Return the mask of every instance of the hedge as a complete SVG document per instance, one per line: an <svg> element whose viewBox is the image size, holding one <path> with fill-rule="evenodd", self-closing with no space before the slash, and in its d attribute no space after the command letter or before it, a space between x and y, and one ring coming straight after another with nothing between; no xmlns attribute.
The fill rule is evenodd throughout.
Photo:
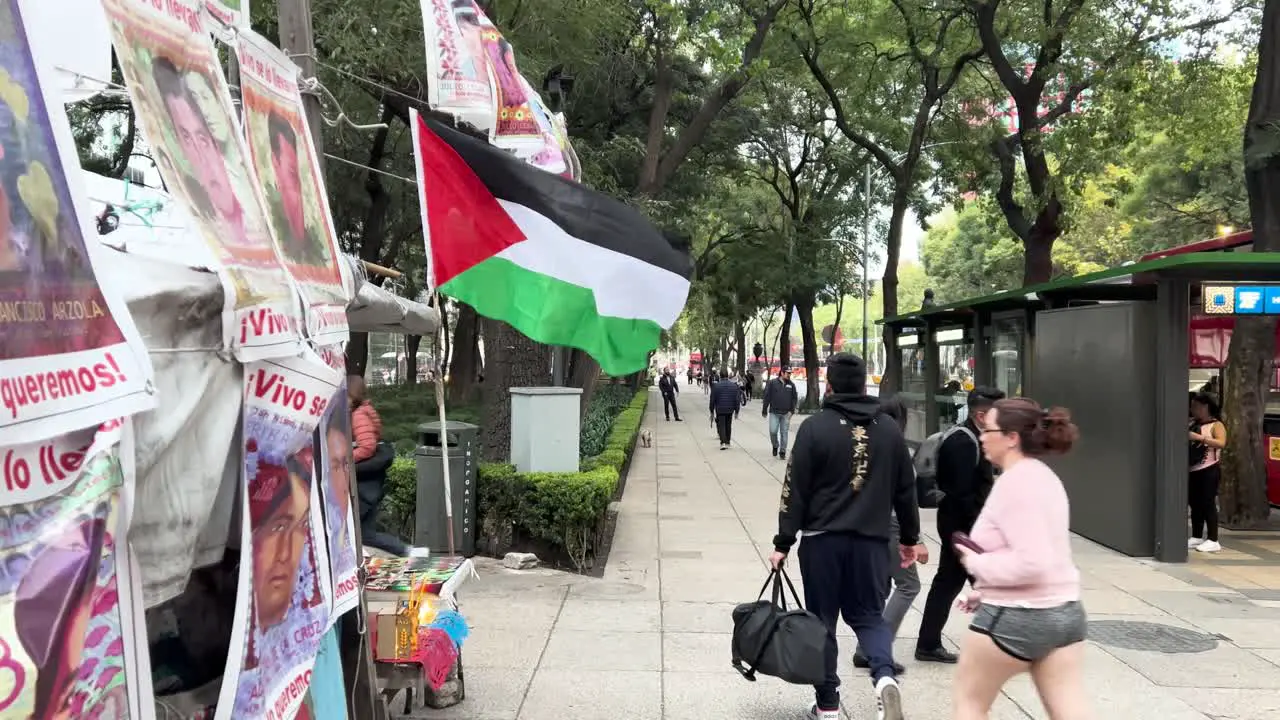
<svg viewBox="0 0 1280 720"><path fill-rule="evenodd" d="M518 473L511 464L485 463L478 465L477 488L479 545L494 554L529 543L566 557L579 572L591 566L606 530L607 507L617 496L620 480L628 466L648 398L648 388L635 393L623 387L630 399L619 404L613 399L601 404L605 407L626 407L614 418L598 453L583 459L578 473ZM416 501L416 467L412 456L398 456L388 472L388 482L379 520L384 529L406 538L412 532Z"/></svg>

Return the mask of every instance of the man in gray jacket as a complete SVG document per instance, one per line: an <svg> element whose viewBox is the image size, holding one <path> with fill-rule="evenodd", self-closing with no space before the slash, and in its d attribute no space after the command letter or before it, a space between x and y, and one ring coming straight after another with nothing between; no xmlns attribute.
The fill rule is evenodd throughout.
<svg viewBox="0 0 1280 720"><path fill-rule="evenodd" d="M779 375L767 383L763 396L762 403L762 416L768 417L768 427L774 456L785 459L786 455L790 420L798 405L798 394L796 386L791 379L789 367L782 367Z"/></svg>

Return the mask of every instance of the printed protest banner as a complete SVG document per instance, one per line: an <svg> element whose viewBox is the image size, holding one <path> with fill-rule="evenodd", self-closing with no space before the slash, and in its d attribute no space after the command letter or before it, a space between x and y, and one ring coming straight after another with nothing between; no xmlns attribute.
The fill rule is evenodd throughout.
<svg viewBox="0 0 1280 720"><path fill-rule="evenodd" d="M571 178L571 171L566 159L566 155L558 137L552 116L540 97L522 75L519 80L529 100L529 106L539 128L542 138L541 146L534 152L525 158L531 164L550 173Z"/></svg>
<svg viewBox="0 0 1280 720"><path fill-rule="evenodd" d="M219 260L218 272L227 296L223 319L225 343L242 362L297 354L301 349L296 293L275 249L260 188L236 121L230 97L198 0L103 0L118 60L144 133L148 140L167 188L192 217L193 224Z"/></svg>
<svg viewBox="0 0 1280 720"><path fill-rule="evenodd" d="M325 634L313 670L313 680L307 697L295 720L345 720L349 717L346 698L344 690L345 686L338 641L338 627L333 627Z"/></svg>
<svg viewBox="0 0 1280 720"><path fill-rule="evenodd" d="M427 84L429 106L441 112L450 114L493 137L497 121L497 103L494 83L472 0L421 0L428 71L434 81Z"/></svg>
<svg viewBox="0 0 1280 720"><path fill-rule="evenodd" d="M541 132L531 110L526 86L516 66L512 46L473 0L454 0L454 16L467 47L480 47L488 63L495 90L497 117L493 142L500 147L520 154L539 151L543 142Z"/></svg>
<svg viewBox="0 0 1280 720"><path fill-rule="evenodd" d="M315 477L313 435L343 377L313 354L302 357L255 362L246 365L244 390L242 518L241 547L246 549L251 561L242 562L232 644L217 709L216 720L289 720L297 715L312 680L312 669L322 637L329 627L330 585Z"/></svg>
<svg viewBox="0 0 1280 720"><path fill-rule="evenodd" d="M156 402L149 389L153 369L120 293L95 273L95 261L103 251L92 228L89 208L80 180L79 161L57 84L30 43L23 20L28 0L0 0L0 434L6 444L34 442L153 407Z"/></svg>
<svg viewBox="0 0 1280 720"><path fill-rule="evenodd" d="M323 505L330 578L332 583L332 620L359 604L360 590L352 492L355 474L352 452L351 412L345 376L332 396L320 423L315 442L321 458L318 475ZM339 366L334 369L342 372Z"/></svg>
<svg viewBox="0 0 1280 720"><path fill-rule="evenodd" d="M269 210L269 218L280 256L304 299L308 336L319 346L348 340L346 307L351 295L350 283L345 285L323 177L306 119L298 84L299 68L285 54L256 33L245 30L237 34L244 124L254 168L264 188Z"/></svg>
<svg viewBox="0 0 1280 720"><path fill-rule="evenodd" d="M132 450L120 452L125 421L116 420L97 428L30 445L8 447L3 450L3 485L0 489L0 669L0 717L47 720L144 718L143 705L153 709L150 676L139 663L137 638L145 638L128 555L127 534Z"/></svg>
<svg viewBox="0 0 1280 720"><path fill-rule="evenodd" d="M206 0L205 6L211 16L225 26L240 28L248 28L250 24L250 0Z"/></svg>

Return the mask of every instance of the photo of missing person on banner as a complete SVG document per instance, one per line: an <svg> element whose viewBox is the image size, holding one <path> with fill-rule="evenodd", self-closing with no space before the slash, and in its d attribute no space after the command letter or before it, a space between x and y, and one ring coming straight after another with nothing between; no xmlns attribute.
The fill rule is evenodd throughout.
<svg viewBox="0 0 1280 720"><path fill-rule="evenodd" d="M0 55L0 305L0 360L47 356L123 343L124 336L111 315L96 281L64 173L81 171L79 167L63 168L23 26L17 12L15 0L0 0Z"/></svg>
<svg viewBox="0 0 1280 720"><path fill-rule="evenodd" d="M158 53L148 56L141 53L124 71L140 100L139 114L148 136L161 139L153 145L157 163L170 191L185 198L207 243L221 248L229 256L222 259L236 289L236 309L287 296L290 292L284 283L251 282L244 272L246 268L270 269L272 265L280 267L255 199L256 190L236 136L234 122L216 94L217 81L205 75L200 66L186 67L182 56Z"/></svg>
<svg viewBox="0 0 1280 720"><path fill-rule="evenodd" d="M351 484L354 473L349 404L345 383L331 399L322 425L328 469L328 483L323 487L324 511L332 577L335 585L357 567L356 551L351 530Z"/></svg>
<svg viewBox="0 0 1280 720"><path fill-rule="evenodd" d="M276 701L269 693L292 679L297 668L310 664L318 649L328 620L320 582L311 519L312 447L306 447L287 456L282 463L272 462L251 449L246 454L246 470L252 478L248 485L250 539L252 562L250 590L252 612L249 617L248 637L235 700L234 717L254 717Z"/></svg>
<svg viewBox="0 0 1280 720"><path fill-rule="evenodd" d="M271 176L274 180L274 193L267 193L272 222L281 251L286 261L292 264L314 267L329 267L333 262L333 256L325 233L304 193L303 164L307 162L307 153L301 148L302 138L295 118L287 118L280 109L271 109L267 116L268 147L271 159Z"/></svg>

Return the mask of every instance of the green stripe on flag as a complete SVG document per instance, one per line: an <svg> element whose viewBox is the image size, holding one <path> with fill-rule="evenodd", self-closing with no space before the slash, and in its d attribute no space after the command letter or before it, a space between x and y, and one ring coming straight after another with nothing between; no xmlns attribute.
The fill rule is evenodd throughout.
<svg viewBox="0 0 1280 720"><path fill-rule="evenodd" d="M604 372L614 377L647 369L649 352L657 349L662 328L651 320L599 316L592 291L525 268L504 258L494 256L473 266L439 287L440 292L472 306L479 315L506 322L528 337L540 343L578 348L593 356Z"/></svg>

